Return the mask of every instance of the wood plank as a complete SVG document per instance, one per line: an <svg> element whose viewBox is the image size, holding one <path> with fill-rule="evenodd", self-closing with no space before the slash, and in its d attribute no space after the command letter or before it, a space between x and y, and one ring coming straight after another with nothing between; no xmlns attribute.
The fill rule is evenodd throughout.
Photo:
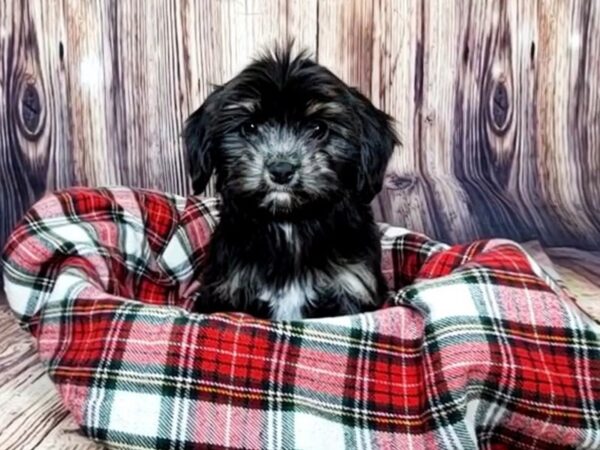
<svg viewBox="0 0 600 450"><path fill-rule="evenodd" d="M444 240L460 240L455 230L459 230L466 234L478 233L477 223L470 220L466 195L460 185L451 175L447 136L450 128L446 122L444 105L440 100L448 101L447 97L453 94L452 83L453 73L439 72L431 68L432 62L440 54L446 55L453 40L445 41L438 38L439 34L446 33L450 36L457 33L460 25L454 20L457 8L450 1L431 6L431 12L424 2L390 2L379 0L374 5L374 31L373 72L371 94L372 101L396 119L396 126L402 143L391 158L383 191L374 205L377 218L417 230ZM439 14L428 17L436 7L442 8ZM436 195L436 186L442 184L446 189L437 189L441 198ZM430 36L433 27L437 34Z"/></svg>
<svg viewBox="0 0 600 450"><path fill-rule="evenodd" d="M506 236L519 241L536 235L547 244L561 243L592 248L600 247L597 206L599 181L590 176L589 167L596 171L600 162L597 145L590 149L589 143L598 139L600 128L597 79L589 80L590 61L600 62L597 40L590 39L590 30L599 30L597 2L453 2L422 2L411 11L396 2L377 2L375 6L375 46L385 63L373 65L375 71L372 95L387 110L398 118L404 146L396 152L390 165L388 181L378 203L379 218L426 232L443 240L454 242L489 236ZM413 72L412 76L400 75L388 61L401 58L406 62L402 68ZM563 70L544 70L548 65L560 64ZM404 92L403 103L393 103L399 92ZM389 30L408 30L407 37ZM548 24L547 16L560 19ZM568 120L578 110L580 118ZM539 114L549 115L542 122Z"/></svg>
<svg viewBox="0 0 600 450"><path fill-rule="evenodd" d="M74 421L62 404L57 392L39 359L33 338L18 326L16 319L6 306L0 306L0 406L0 446L3 450L54 449L65 449L82 450L101 449L102 447L81 436Z"/></svg>
<svg viewBox="0 0 600 450"><path fill-rule="evenodd" d="M307 49L314 58L317 59L318 15L318 8L319 2L316 0L287 0L286 5L286 39L294 39L297 49Z"/></svg>
<svg viewBox="0 0 600 450"><path fill-rule="evenodd" d="M29 9L29 3L0 0L0 79L0 247L3 245L6 237L24 211L45 188L45 166L47 162L47 153L42 145L39 152L29 143L38 137L47 143L46 120L50 121L46 112L48 102L42 93L41 70L38 57L39 51Z"/></svg>
<svg viewBox="0 0 600 450"><path fill-rule="evenodd" d="M184 175L184 157L180 142L182 91L178 62L179 3L171 2L126 0L128 1L65 2L68 43L64 49L68 75L67 84L73 152L78 183L92 185L122 184L160 189L180 193L188 192L188 181Z"/></svg>
<svg viewBox="0 0 600 450"><path fill-rule="evenodd" d="M600 6L597 1L567 2L544 1L539 1L537 18L540 37L536 50L538 87L536 93L538 131L536 135L536 145L540 169L538 181L542 194L542 203L549 211L552 221L546 217L543 233L551 235L551 239L564 245L575 244L590 248L599 248L600 210L600 147L597 142L600 137L600 82L596 73L600 67L600 44L597 39L600 28Z"/></svg>
<svg viewBox="0 0 600 450"><path fill-rule="evenodd" d="M4 402L8 402L11 396L18 395L19 389L40 377L43 372L40 367L33 339L26 333L18 328L15 320L7 310L7 306L0 306L0 314L2 317L2 322L0 325L0 335L3 338L0 347L0 395Z"/></svg>
<svg viewBox="0 0 600 450"><path fill-rule="evenodd" d="M506 49L499 44L501 35L506 33L506 13L494 2L421 2L417 11L410 13L409 34L416 36L413 49L392 55L392 59L402 55L408 67L415 68L411 78L399 75L375 88L383 104L393 103L386 96L395 96L399 90L403 91L410 107L396 103L397 110L389 112L403 118L401 134L406 140L403 148L397 152L412 155L394 159L390 167L388 182L380 200L381 218L396 223L403 223L410 228L423 229L418 222L422 216L430 219L424 231L445 241L455 242L494 234L490 229L522 239L519 228L519 217L510 213L514 202L494 178L493 168L488 164L492 150L487 144L488 116L481 106L488 98L489 85L493 84L491 66L495 67L494 76L500 77L506 68ZM393 22L396 16L407 16L403 10L385 10L385 2L380 2L377 16L383 30L380 45L394 49L394 35L385 29L404 29ZM399 77L402 85L391 89L391 85ZM383 66L382 77L389 77ZM410 115L404 111L412 108Z"/></svg>
<svg viewBox="0 0 600 450"><path fill-rule="evenodd" d="M600 252L590 251L584 251L579 249L566 247L543 248L539 241L530 241L522 244L525 249L535 260L561 287L565 289L580 309L597 322L600 323Z"/></svg>
<svg viewBox="0 0 600 450"><path fill-rule="evenodd" d="M373 44L373 0L328 0L319 2L318 17L318 39L317 58L319 63L325 65L347 83L354 86L367 95L370 93Z"/></svg>
<svg viewBox="0 0 600 450"><path fill-rule="evenodd" d="M61 404L48 376L42 376L26 386L18 395L14 396L7 402L2 397L2 405L11 405L9 413L2 413L2 427L0 431L0 440L3 449L18 450L26 448L36 448L42 439L65 418L68 413Z"/></svg>
<svg viewBox="0 0 600 450"><path fill-rule="evenodd" d="M550 248L546 250L562 280L569 291L574 295L579 306L598 322L600 323L600 252L596 251L585 251L574 248L563 247L561 248Z"/></svg>
<svg viewBox="0 0 600 450"><path fill-rule="evenodd" d="M81 435L75 422L71 415L67 415L62 421L57 424L37 446L35 450L103 450L105 447Z"/></svg>

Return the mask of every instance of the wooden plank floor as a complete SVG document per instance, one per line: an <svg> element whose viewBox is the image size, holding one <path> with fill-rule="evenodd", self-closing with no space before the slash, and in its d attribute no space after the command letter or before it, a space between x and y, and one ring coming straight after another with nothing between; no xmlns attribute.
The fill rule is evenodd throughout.
<svg viewBox="0 0 600 450"><path fill-rule="evenodd" d="M25 332L19 328L11 312L0 301L0 450L58 449L65 450L95 450L104 448L79 435L75 423L67 411L62 407L57 394L36 353L33 339ZM545 250L536 242L524 244L527 249L550 273L555 275L577 298L578 304L600 322L600 252L586 252L570 248L554 248Z"/></svg>
<svg viewBox="0 0 600 450"><path fill-rule="evenodd" d="M61 450L94 450L104 448L78 435L77 426L67 411L62 405L49 377L44 370L35 349L34 339L27 333L20 329L13 315L3 304L0 308L0 450L56 449Z"/></svg>

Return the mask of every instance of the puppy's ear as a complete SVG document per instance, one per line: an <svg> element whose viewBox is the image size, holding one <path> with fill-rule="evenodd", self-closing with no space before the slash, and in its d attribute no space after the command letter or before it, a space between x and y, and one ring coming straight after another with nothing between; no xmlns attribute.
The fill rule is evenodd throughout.
<svg viewBox="0 0 600 450"><path fill-rule="evenodd" d="M218 105L223 88L218 86L207 98L198 110L192 113L185 123L183 133L184 142L187 154L188 170L192 179L193 190L194 194L199 194L203 192L212 174L214 167L214 148L213 132L211 128L214 115L218 109Z"/></svg>
<svg viewBox="0 0 600 450"><path fill-rule="evenodd" d="M388 162L398 139L391 124L392 118L382 111L376 108L368 99L355 89L351 88L350 92L353 98L354 108L361 126L360 141L361 150L360 163L357 178L357 192L361 200L369 204L382 188L383 181Z"/></svg>

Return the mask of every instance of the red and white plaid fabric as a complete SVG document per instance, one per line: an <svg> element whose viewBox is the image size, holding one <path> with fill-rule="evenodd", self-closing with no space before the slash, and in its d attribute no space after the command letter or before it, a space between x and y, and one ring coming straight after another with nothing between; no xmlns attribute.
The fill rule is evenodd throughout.
<svg viewBox="0 0 600 450"><path fill-rule="evenodd" d="M396 293L392 305L377 312L348 317L290 322L271 322L240 314L199 315L187 312L198 291L198 276L217 216L218 201L193 197L187 199L143 190L119 189L73 189L48 196L35 205L11 236L3 254L5 286L11 308L37 340L41 357L65 404L88 437L114 447L185 449L199 448L346 449L460 448L469 449L562 448L600 449L600 331L515 243L497 239L450 247L400 228L382 227L383 266L387 280Z"/></svg>

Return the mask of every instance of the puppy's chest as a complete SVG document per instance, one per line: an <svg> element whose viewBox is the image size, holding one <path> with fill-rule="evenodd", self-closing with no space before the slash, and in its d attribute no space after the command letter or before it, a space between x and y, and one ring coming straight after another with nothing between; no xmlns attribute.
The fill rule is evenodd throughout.
<svg viewBox="0 0 600 450"><path fill-rule="evenodd" d="M258 300L268 304L273 319L280 320L291 320L304 318L308 310L317 311L323 307L325 303L339 302L339 311L346 309L342 303L351 300L359 303L368 304L374 301L374 294L376 290L376 279L370 270L362 263L343 265L332 263L324 270L308 269L306 272L291 276L282 283L273 283L266 278L261 286L257 286Z"/></svg>
<svg viewBox="0 0 600 450"><path fill-rule="evenodd" d="M258 301L266 302L271 310L271 318L278 320L288 320L301 319L305 310L315 304L318 299L318 290L310 277L302 277L304 278L291 279L281 287L277 287L266 282L261 288L259 287Z"/></svg>
<svg viewBox="0 0 600 450"><path fill-rule="evenodd" d="M376 285L376 277L366 262L358 261L348 263L335 258L322 244L316 245L301 235L295 227L284 223L274 226L263 243L258 239L254 241L254 254L243 263L232 266L228 275L223 278L224 283L219 290L227 297L235 299L245 299L240 306L246 301L264 302L270 311L272 318L278 320L289 320L300 319L307 316L307 311L320 311L323 305L340 302L340 311L344 310L342 303L347 299L352 299L353 303L369 304L375 301ZM259 258L255 257L263 248L271 248Z"/></svg>

